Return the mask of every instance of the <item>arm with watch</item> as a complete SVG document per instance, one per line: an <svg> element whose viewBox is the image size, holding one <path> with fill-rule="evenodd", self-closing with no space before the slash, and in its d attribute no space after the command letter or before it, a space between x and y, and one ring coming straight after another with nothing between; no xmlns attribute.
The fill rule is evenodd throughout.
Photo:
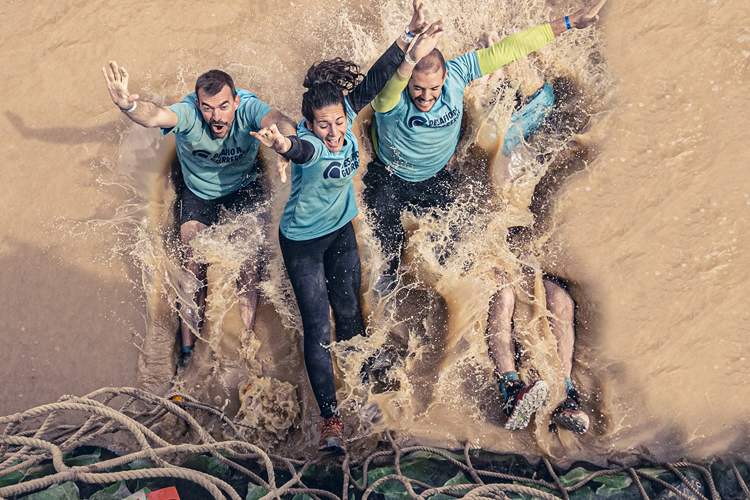
<svg viewBox="0 0 750 500"><path fill-rule="evenodd" d="M486 75L541 48L558 36L569 29L585 29L599 20L598 12L607 0L593 0L572 14L543 25L536 26L508 36L486 49L477 50L477 54L482 75Z"/></svg>
<svg viewBox="0 0 750 500"><path fill-rule="evenodd" d="M173 111L166 107L159 106L147 101L141 101L138 94L129 94L128 85L129 76L125 68L119 67L115 61L110 61L108 67L102 69L112 101L134 122L149 128L157 127L164 128L171 128L176 126L178 122L178 117Z"/></svg>

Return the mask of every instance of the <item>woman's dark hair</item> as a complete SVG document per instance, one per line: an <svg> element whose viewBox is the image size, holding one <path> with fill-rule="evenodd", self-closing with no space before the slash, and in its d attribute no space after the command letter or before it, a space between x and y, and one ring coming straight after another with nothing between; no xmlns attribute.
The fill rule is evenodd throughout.
<svg viewBox="0 0 750 500"><path fill-rule="evenodd" d="M309 90L303 94L302 103L302 115L312 124L314 117L313 111L331 105L340 104L345 108L343 91L350 91L354 89L364 75L359 72L359 68L354 62L344 60L339 57L314 64L310 67L304 79L303 86Z"/></svg>
<svg viewBox="0 0 750 500"><path fill-rule="evenodd" d="M201 74L196 81L195 90L196 95L198 94L198 90L203 90L207 97L211 97L219 93L225 86L229 86L233 99L236 95L236 89L232 77L223 71L214 69Z"/></svg>

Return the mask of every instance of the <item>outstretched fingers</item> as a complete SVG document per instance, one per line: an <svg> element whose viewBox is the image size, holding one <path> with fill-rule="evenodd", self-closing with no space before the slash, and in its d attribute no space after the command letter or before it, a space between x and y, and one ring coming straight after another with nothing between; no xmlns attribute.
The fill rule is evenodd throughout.
<svg viewBox="0 0 750 500"><path fill-rule="evenodd" d="M427 26L427 24L424 19L424 2L421 0L413 0L413 15L408 27L408 30L413 34L419 34L423 32Z"/></svg>
<svg viewBox="0 0 750 500"><path fill-rule="evenodd" d="M585 5L573 15L576 18L575 27L580 29L585 28L597 22L600 18L598 13L607 0L593 0Z"/></svg>
<svg viewBox="0 0 750 500"><path fill-rule="evenodd" d="M435 48L438 41L443 35L445 30L442 25L443 21L439 20L430 25L430 27L420 36L412 50L412 55L415 60L419 60L427 55Z"/></svg>
<svg viewBox="0 0 750 500"><path fill-rule="evenodd" d="M437 36L438 38L442 35L445 30L442 18L441 20L436 21L430 25L427 29L422 35L424 37L433 37Z"/></svg>

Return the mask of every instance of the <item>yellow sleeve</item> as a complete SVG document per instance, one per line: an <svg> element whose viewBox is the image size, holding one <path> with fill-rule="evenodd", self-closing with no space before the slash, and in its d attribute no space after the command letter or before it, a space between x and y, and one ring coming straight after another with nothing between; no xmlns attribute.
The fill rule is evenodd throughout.
<svg viewBox="0 0 750 500"><path fill-rule="evenodd" d="M371 103L372 107L376 112L383 113L390 111L398 104L401 94L408 84L409 78L404 78L396 70L388 81Z"/></svg>
<svg viewBox="0 0 750 500"><path fill-rule="evenodd" d="M482 75L486 75L543 47L554 39L554 35L549 24L544 24L507 36L497 43L485 49L478 50L477 54Z"/></svg>

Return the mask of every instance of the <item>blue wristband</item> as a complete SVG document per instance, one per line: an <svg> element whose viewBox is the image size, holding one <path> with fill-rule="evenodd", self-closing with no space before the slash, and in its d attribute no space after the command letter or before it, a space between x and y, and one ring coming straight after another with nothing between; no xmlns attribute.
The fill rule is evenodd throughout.
<svg viewBox="0 0 750 500"><path fill-rule="evenodd" d="M564 20L566 28L567 29L571 29L572 27L569 18L569 16L564 16Z"/></svg>
<svg viewBox="0 0 750 500"><path fill-rule="evenodd" d="M405 33L409 38L413 38L417 35L412 33L411 34L410 29L409 31L408 27Z"/></svg>

